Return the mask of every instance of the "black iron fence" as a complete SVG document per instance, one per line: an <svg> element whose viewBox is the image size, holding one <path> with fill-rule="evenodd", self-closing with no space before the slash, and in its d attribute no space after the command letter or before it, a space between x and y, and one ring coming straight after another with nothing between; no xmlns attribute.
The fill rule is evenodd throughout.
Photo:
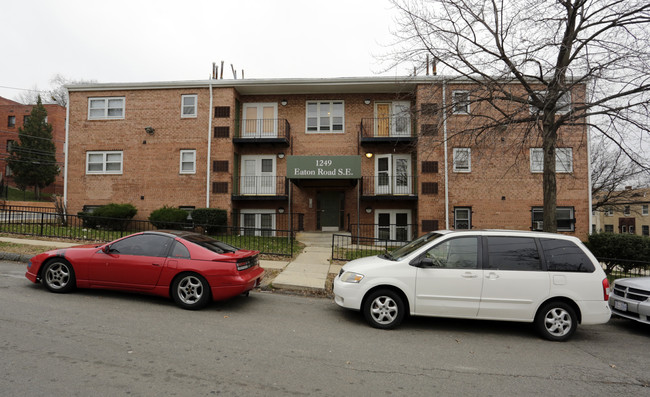
<svg viewBox="0 0 650 397"><path fill-rule="evenodd" d="M391 176L387 175L379 175L377 176L363 176L361 181L362 185L362 195L367 196L396 195L417 195L417 177L410 175L395 175Z"/></svg>
<svg viewBox="0 0 650 397"><path fill-rule="evenodd" d="M241 176L234 179L233 190L233 196L286 196L288 193L288 179L283 176Z"/></svg>
<svg viewBox="0 0 650 397"><path fill-rule="evenodd" d="M415 131L415 120L409 116L405 115L398 116L392 117L368 118L363 118L360 125L362 138L412 138L416 136Z"/></svg>
<svg viewBox="0 0 650 397"><path fill-rule="evenodd" d="M403 243L382 239L367 237L363 237L340 234L334 234L332 237L332 260L347 261L363 257L377 255L393 249Z"/></svg>
<svg viewBox="0 0 650 397"><path fill-rule="evenodd" d="M397 243L403 244L417 237L417 224L363 224L349 223L348 230L352 235L361 237L362 238L371 238L381 240L387 240L391 241L393 246Z"/></svg>
<svg viewBox="0 0 650 397"><path fill-rule="evenodd" d="M258 139L284 139L289 141L290 137L290 123L285 119L280 118L276 119L242 119L237 121L241 127L236 130L234 138L243 139L249 139L253 140Z"/></svg>
<svg viewBox="0 0 650 397"><path fill-rule="evenodd" d="M128 220L93 216L63 215L52 212L41 212L11 209L13 210L0 210L0 233L15 234L53 238L81 240L92 242L107 242L137 232L153 230L158 229L148 221L142 220ZM182 230L190 230L209 235L240 248L253 250L257 250L264 254L288 256L293 256L295 246L295 232L291 230L243 227L237 226L209 225L189 222L174 224L167 224L167 228Z"/></svg>

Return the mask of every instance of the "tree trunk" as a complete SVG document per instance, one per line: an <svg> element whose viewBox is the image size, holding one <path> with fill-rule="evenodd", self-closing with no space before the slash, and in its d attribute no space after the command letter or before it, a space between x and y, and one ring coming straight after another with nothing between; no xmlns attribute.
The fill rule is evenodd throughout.
<svg viewBox="0 0 650 397"><path fill-rule="evenodd" d="M557 131L548 120L552 120L556 117L552 111L550 115L545 114L543 125L543 138L542 142L544 155L543 180L543 231L553 233L557 232L557 214L556 216L557 200L556 171L556 153Z"/></svg>

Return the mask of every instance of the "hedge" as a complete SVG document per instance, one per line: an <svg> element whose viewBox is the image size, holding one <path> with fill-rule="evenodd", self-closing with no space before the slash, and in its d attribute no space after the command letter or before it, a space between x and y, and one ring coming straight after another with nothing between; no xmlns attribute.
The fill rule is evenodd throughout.
<svg viewBox="0 0 650 397"><path fill-rule="evenodd" d="M650 268L650 238L631 234L619 234L603 232L589 235L588 240L585 244L597 258L603 262L606 266L605 273L610 274L615 267L619 266L627 272L634 268L645 269Z"/></svg>

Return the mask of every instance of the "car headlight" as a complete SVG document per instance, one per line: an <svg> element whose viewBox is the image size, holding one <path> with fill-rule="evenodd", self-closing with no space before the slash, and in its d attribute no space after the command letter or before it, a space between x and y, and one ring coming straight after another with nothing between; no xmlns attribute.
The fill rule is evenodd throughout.
<svg viewBox="0 0 650 397"><path fill-rule="evenodd" d="M364 275L358 273L346 271L340 276L340 280L344 282L353 283L359 283L364 277Z"/></svg>

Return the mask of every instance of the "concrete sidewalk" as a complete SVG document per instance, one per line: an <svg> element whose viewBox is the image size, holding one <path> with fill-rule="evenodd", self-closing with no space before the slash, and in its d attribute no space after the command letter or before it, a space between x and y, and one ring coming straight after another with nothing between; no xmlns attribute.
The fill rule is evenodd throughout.
<svg viewBox="0 0 650 397"><path fill-rule="evenodd" d="M320 232L299 232L296 236L297 240L305 245L305 249L292 261L291 261L273 281L272 286L279 289L298 290L302 290L307 289L320 291L325 289L326 281L329 273L337 273L341 270L339 265L330 265L332 237L334 233Z"/></svg>

